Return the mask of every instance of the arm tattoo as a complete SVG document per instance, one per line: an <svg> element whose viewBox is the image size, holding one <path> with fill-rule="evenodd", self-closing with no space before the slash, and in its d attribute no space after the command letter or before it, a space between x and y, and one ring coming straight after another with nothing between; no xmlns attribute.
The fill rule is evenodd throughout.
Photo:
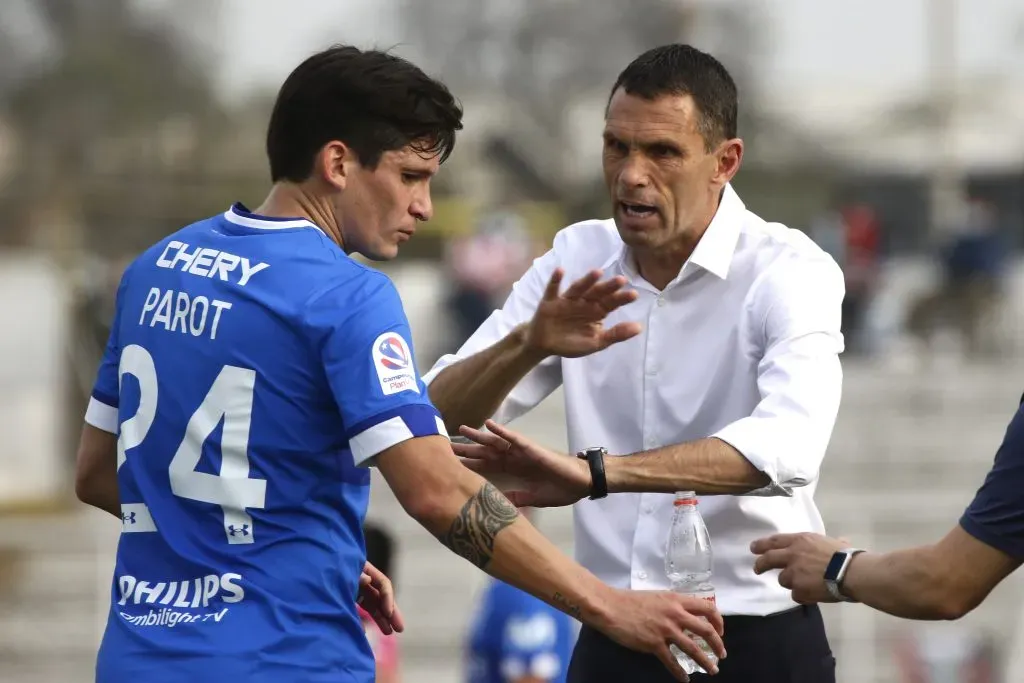
<svg viewBox="0 0 1024 683"><path fill-rule="evenodd" d="M440 539L442 543L483 570L492 558L496 536L505 528L513 523L519 516L518 511L496 487L487 482L465 504L447 532Z"/></svg>
<svg viewBox="0 0 1024 683"><path fill-rule="evenodd" d="M579 621L582 621L581 609L579 605L573 603L560 592L556 592L553 596L553 602L555 603L556 607Z"/></svg>

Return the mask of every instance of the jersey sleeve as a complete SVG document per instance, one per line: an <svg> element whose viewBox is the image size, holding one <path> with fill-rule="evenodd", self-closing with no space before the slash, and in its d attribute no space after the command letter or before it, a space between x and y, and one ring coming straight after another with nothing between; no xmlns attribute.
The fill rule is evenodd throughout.
<svg viewBox="0 0 1024 683"><path fill-rule="evenodd" d="M504 682L513 681L527 676L544 680L554 680L559 678L569 664L559 647L559 621L550 611L530 601L522 600L509 605L503 621L499 652L499 664Z"/></svg>
<svg viewBox="0 0 1024 683"><path fill-rule="evenodd" d="M379 453L403 441L417 437L447 434L436 408L432 404L416 369L409 325L397 290L385 275L371 271L361 271L359 275L334 285L313 299L306 311L307 322L316 338L330 388L341 415L349 445L356 465L367 465Z"/></svg>
<svg viewBox="0 0 1024 683"><path fill-rule="evenodd" d="M115 304L115 311L109 334L86 411L85 422L98 429L114 434L118 433L119 381L119 366L121 353L120 332L121 312L124 300L124 292L127 287L128 271L126 270L118 287Z"/></svg>
<svg viewBox="0 0 1024 683"><path fill-rule="evenodd" d="M1018 560L1024 560L1024 498L1021 494L1024 489L1024 405L1021 405L1009 425L1002 443L997 452L994 464L960 521L961 527L968 533L987 545L997 549Z"/></svg>

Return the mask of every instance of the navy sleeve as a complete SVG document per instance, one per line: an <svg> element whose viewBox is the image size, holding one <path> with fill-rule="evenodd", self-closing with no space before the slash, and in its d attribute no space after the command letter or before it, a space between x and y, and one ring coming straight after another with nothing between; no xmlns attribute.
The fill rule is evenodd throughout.
<svg viewBox="0 0 1024 683"><path fill-rule="evenodd" d="M996 454L994 465L971 503L960 520L961 527L969 534L985 544L997 549L1018 560L1024 561L1024 404L1022 404L1008 426L1004 439Z"/></svg>
<svg viewBox="0 0 1024 683"><path fill-rule="evenodd" d="M447 435L442 421L417 373L408 322L397 290L385 275L371 271L363 271L355 276L340 282L314 298L307 310L306 324L311 327L318 342L327 378L346 429L346 435L356 464L368 464L373 457L390 447L410 438L432 435Z"/></svg>

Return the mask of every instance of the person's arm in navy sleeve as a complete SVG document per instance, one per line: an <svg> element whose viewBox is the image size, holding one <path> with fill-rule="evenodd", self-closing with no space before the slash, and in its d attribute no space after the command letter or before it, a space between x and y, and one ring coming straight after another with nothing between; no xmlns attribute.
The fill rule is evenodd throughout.
<svg viewBox="0 0 1024 683"><path fill-rule="evenodd" d="M454 552L488 573L601 630L626 647L656 654L672 671L680 670L666 643L676 641L681 649L712 666L682 629L687 629L707 639L721 657L721 618L713 608L676 594L613 590L566 556L532 526L494 486L461 465L452 450L441 419L416 372L408 325L397 291L385 275L370 272L358 274L315 297L307 307L308 332L321 356L356 464L375 464L406 512ZM709 616L710 624L695 615Z"/></svg>
<svg viewBox="0 0 1024 683"><path fill-rule="evenodd" d="M959 523L938 543L884 554L858 553L851 561L840 590L849 597L895 616L913 619L958 619L976 608L995 587L1024 561L1024 408L1011 421L992 468ZM778 579L782 585L791 589L797 602L818 602L831 601L824 587L823 575L831 555L846 543L813 534L772 536L755 542L752 549L759 555L754 569L759 573L772 569L783 569Z"/></svg>
<svg viewBox="0 0 1024 683"><path fill-rule="evenodd" d="M121 513L117 475L117 449L119 386L119 368L121 348L118 340L123 292L127 286L128 272L123 275L117 292L115 312L108 339L87 408L76 457L75 492L80 501L120 517Z"/></svg>

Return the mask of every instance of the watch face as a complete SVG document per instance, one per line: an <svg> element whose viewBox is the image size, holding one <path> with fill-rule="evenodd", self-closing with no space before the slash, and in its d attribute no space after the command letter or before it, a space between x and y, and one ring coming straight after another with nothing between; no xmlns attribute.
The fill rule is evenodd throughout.
<svg viewBox="0 0 1024 683"><path fill-rule="evenodd" d="M841 552L836 552L833 555L826 569L824 576L825 580L835 581L846 560L846 554Z"/></svg>

